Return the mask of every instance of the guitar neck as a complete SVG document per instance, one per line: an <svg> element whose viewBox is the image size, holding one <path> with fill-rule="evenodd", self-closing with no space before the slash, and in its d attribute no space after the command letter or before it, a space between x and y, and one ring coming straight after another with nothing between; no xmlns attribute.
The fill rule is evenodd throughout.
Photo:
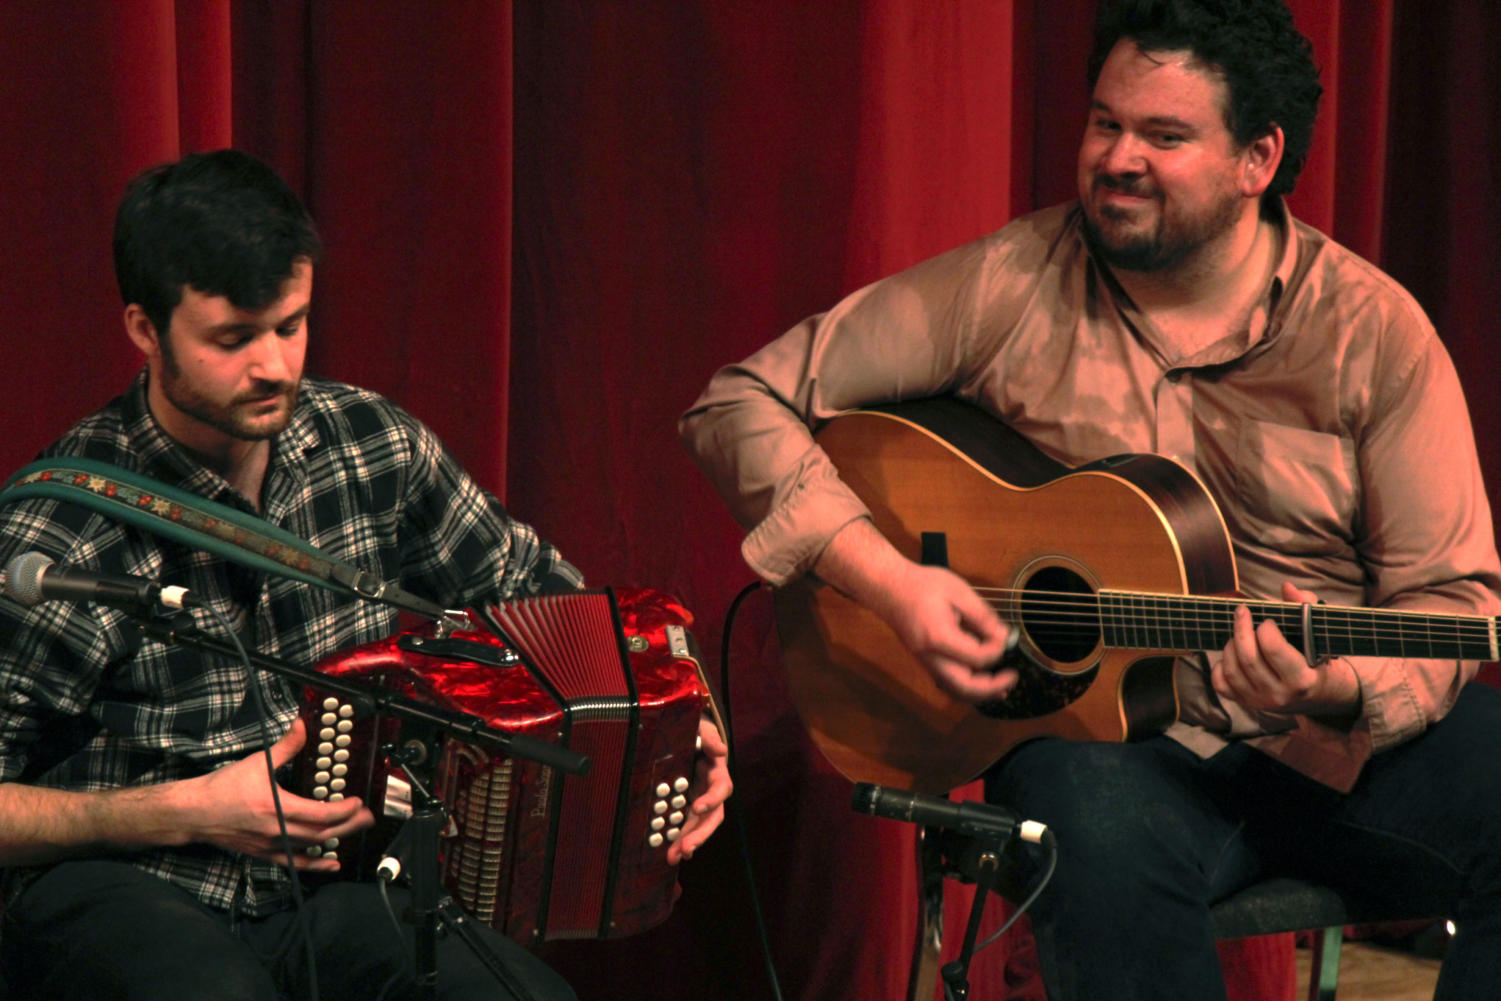
<svg viewBox="0 0 1501 1001"><path fill-rule="evenodd" d="M1302 650L1311 663L1328 656L1360 655L1490 661L1499 659L1496 619L1475 615L1456 615L1222 598L1165 595L1103 590L1097 596L1102 637L1106 646L1122 648L1197 651L1221 650L1232 637L1235 608L1246 604L1256 622L1271 619L1292 645Z"/></svg>

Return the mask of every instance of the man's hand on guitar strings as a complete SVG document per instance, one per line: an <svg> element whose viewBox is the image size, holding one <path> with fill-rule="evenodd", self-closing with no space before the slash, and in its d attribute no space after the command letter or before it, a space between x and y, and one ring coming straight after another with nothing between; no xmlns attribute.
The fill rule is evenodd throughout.
<svg viewBox="0 0 1501 1001"><path fill-rule="evenodd" d="M929 672L938 686L955 698L976 703L1002 699L1011 691L1019 677L1015 669L997 668L1007 651L1008 627L969 583L946 567L916 563L897 551L868 518L857 518L837 533L815 563L815 574L876 614L894 630L904 645Z"/></svg>
<svg viewBox="0 0 1501 1001"><path fill-rule="evenodd" d="M699 723L700 754L697 760L695 777L689 791L689 814L682 827L682 835L667 851L667 862L674 865L692 855L722 823L725 813L725 802L733 790L728 765L728 750L713 720L706 716Z"/></svg>
<svg viewBox="0 0 1501 1001"><path fill-rule="evenodd" d="M1219 695L1252 710L1314 716L1347 718L1360 707L1360 687L1352 667L1342 658L1310 665L1302 652L1289 643L1271 619L1255 624L1246 605L1236 609L1232 637L1211 672L1212 685ZM1316 595L1285 582L1282 586L1283 601L1316 604Z"/></svg>
<svg viewBox="0 0 1501 1001"><path fill-rule="evenodd" d="M1006 698L1018 680L1017 670L998 666L1006 655L1010 629L967 581L945 568L910 563L909 578L898 599L882 614L909 650L929 670L938 686L950 695L967 702L976 703Z"/></svg>

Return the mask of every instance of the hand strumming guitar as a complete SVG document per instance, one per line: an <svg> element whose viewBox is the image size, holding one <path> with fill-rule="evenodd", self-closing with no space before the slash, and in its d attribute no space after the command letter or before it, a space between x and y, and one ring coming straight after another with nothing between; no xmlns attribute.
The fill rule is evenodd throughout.
<svg viewBox="0 0 1501 1001"><path fill-rule="evenodd" d="M917 564L901 555L866 518L846 524L825 549L814 566L814 574L874 612L894 630L910 652L929 670L938 686L953 696L973 703L1004 698L1018 681L1016 670L996 667L1005 653L1010 629L966 581L946 568Z"/></svg>

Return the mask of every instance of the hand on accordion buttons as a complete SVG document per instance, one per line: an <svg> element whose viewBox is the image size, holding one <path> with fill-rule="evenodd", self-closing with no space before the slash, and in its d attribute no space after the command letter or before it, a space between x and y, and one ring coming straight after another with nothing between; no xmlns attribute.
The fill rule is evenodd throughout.
<svg viewBox="0 0 1501 1001"><path fill-rule="evenodd" d="M206 775L184 781L184 826L189 842L205 842L263 859L282 863L286 861L263 752L257 752ZM305 847L344 837L373 824L374 818L358 797L336 802L322 802L280 790L279 797L293 851L294 864L300 869L337 871L338 861L308 857L304 852ZM278 768L293 759L305 742L305 728L300 718L270 750L273 767Z"/></svg>
<svg viewBox="0 0 1501 1001"><path fill-rule="evenodd" d="M728 749L713 721L705 716L698 725L702 751L697 761L694 781L690 789L690 813L682 828L682 836L668 850L667 859L672 865L691 857L719 826L724 818L725 802L733 790L728 765Z"/></svg>

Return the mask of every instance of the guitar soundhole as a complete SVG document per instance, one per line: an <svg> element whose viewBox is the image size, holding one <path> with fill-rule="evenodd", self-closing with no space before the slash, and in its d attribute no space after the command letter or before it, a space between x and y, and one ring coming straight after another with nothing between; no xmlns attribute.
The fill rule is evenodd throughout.
<svg viewBox="0 0 1501 1001"><path fill-rule="evenodd" d="M1041 568L1028 579L1019 600L1010 613L1014 622L1018 620L1032 649L1012 654L1000 665L1018 671L1018 682L1007 698L979 704L976 708L987 717L1002 719L1032 719L1060 711L1083 696L1098 675L1099 665L1094 655L1101 641L1096 596L1087 580L1067 567L1052 565Z"/></svg>
<svg viewBox="0 0 1501 1001"><path fill-rule="evenodd" d="M1025 635L1045 659L1062 665L1075 664L1091 656L1101 642L1097 600L1089 584L1082 576L1066 567L1053 565L1040 569L1028 579L1020 601L1019 615Z"/></svg>

